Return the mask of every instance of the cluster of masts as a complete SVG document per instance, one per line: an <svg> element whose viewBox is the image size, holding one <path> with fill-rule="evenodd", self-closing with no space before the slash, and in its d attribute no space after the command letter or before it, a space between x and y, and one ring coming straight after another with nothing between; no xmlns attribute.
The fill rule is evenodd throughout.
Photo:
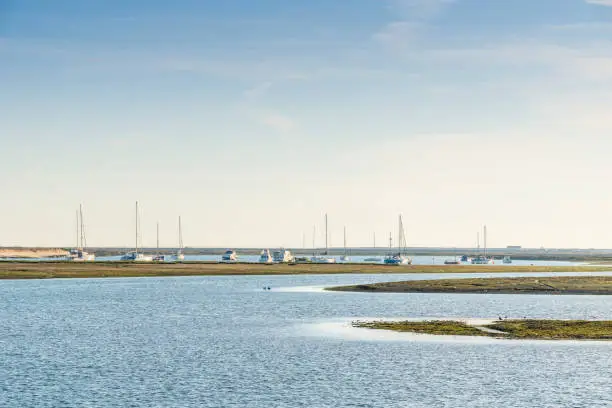
<svg viewBox="0 0 612 408"><path fill-rule="evenodd" d="M157 252L155 256L147 255L139 251L140 229L138 202L135 203L135 245L134 250L123 255L120 260L124 261L143 262L164 262L168 260L178 262L184 261L184 249L182 235L181 216L178 217L178 224L179 246L175 255L167 259L165 255L160 254L159 247L159 223L157 223ZM69 259L73 261L95 261L95 254L87 252L85 249L87 247L85 235L85 231L83 219L82 204L77 211L77 245L74 249L70 250Z"/></svg>
<svg viewBox="0 0 612 408"><path fill-rule="evenodd" d="M318 263L336 263L336 258L328 255L328 217L326 213L324 217L325 231L325 250L321 253L315 253L315 236L316 228L313 229L313 255L309 257L302 257L296 258L289 250L282 248L271 253L269 249L262 249L258 262L267 264L303 262ZM159 223L157 223L157 252L155 256L145 254L139 251L140 229L138 202L135 203L135 249L123 255L120 259L124 261L143 262L162 262L171 261L180 262L185 259L182 235L181 216L178 217L178 233L179 245L175 255L171 256L167 259L165 255L160 254L159 247ZM87 244L82 206L81 204L76 212L76 245L74 249L70 250L69 259L73 261L79 261L83 262L95 260L95 254L86 251ZM384 264L397 265L406 265L412 263L412 258L406 255L407 248L402 216L398 216L398 240L397 249L393 248L392 234L389 235L389 251L384 259ZM483 225L483 252L480 254L480 232L477 233L477 243L478 255L471 257L463 255L460 260L448 261L444 263L455 263L490 264L494 262L492 257L487 255L487 227ZM228 249L221 257L221 262L238 262L238 255L234 249ZM340 262L349 262L350 258L347 249L346 227L344 227L344 253L340 258ZM366 258L365 262L380 262L381 258ZM505 257L503 263L511 263L510 257ZM376 246L376 238L374 234L374 246Z"/></svg>

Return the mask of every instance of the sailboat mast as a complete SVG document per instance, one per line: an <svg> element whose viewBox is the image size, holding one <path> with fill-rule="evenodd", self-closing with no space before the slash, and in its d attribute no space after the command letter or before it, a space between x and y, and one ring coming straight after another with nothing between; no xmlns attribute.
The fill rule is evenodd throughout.
<svg viewBox="0 0 612 408"><path fill-rule="evenodd" d="M315 254L315 243L316 229L316 225L313 225L312 241L313 257Z"/></svg>
<svg viewBox="0 0 612 408"><path fill-rule="evenodd" d="M325 217L325 255L329 254L328 253L328 217L326 212Z"/></svg>
<svg viewBox="0 0 612 408"><path fill-rule="evenodd" d="M479 256L480 252L480 234L481 233L477 232L477 253Z"/></svg>
<svg viewBox="0 0 612 408"><path fill-rule="evenodd" d="M346 227L344 227L344 254L346 257L347 253L347 249L346 236Z"/></svg>
<svg viewBox="0 0 612 408"><path fill-rule="evenodd" d="M87 246L85 236L84 225L82 208L82 204L79 205L80 225L80 248L83 249Z"/></svg>
<svg viewBox="0 0 612 408"><path fill-rule="evenodd" d="M484 253L485 259L487 256L487 229L486 224L483 228L484 240L483 245L484 243Z"/></svg>
<svg viewBox="0 0 612 408"><path fill-rule="evenodd" d="M182 251L183 247L182 230L181 216L180 215L178 220L179 224L179 250Z"/></svg>
<svg viewBox="0 0 612 408"><path fill-rule="evenodd" d="M156 227L156 241L157 253L159 256L159 222L157 222Z"/></svg>
<svg viewBox="0 0 612 408"><path fill-rule="evenodd" d="M79 230L80 223L79 220L79 213L77 209L76 214L76 249L79 249L79 235L80 237Z"/></svg>
<svg viewBox="0 0 612 408"><path fill-rule="evenodd" d="M374 231L373 236L373 247L375 250L376 246L376 234Z"/></svg>
<svg viewBox="0 0 612 408"><path fill-rule="evenodd" d="M138 253L138 201L136 201L135 210L135 253Z"/></svg>

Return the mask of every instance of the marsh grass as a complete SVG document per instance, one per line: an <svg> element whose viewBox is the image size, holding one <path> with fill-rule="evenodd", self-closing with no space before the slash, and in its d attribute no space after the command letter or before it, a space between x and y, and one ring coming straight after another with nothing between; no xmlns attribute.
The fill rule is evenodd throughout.
<svg viewBox="0 0 612 408"><path fill-rule="evenodd" d="M514 339L570 340L612 340L612 321L561 320L542 320L527 319L523 320L503 320L480 326L500 331L504 334L486 332L463 322L438 320L417 322L413 321L403 321L399 322L389 321L356 321L352 322L353 327L437 335L479 336Z"/></svg>

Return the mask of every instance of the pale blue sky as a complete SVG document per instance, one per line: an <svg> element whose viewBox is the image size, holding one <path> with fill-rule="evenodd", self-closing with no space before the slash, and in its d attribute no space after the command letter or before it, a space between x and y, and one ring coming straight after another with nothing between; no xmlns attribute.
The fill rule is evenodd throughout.
<svg viewBox="0 0 612 408"><path fill-rule="evenodd" d="M347 225L351 245L370 245L373 231L381 238L396 227L397 213L404 215L409 245L473 246L480 225L488 224L491 246L611 247L612 199L609 185L612 121L612 0L257 0L104 0L0 0L0 192L0 245L70 245L74 240L74 210L81 201L85 205L88 240L92 245L132 245L133 201L141 201L144 245L154 245L155 221L160 220L163 246L176 243L176 216L183 215L187 246L301 246L303 231L310 245L313 223L321 231L323 213L329 212L333 244L339 245L343 225Z"/></svg>

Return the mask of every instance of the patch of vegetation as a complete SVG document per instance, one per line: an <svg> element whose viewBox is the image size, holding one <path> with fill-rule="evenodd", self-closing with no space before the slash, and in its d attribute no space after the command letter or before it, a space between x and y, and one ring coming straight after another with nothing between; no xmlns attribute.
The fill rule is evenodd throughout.
<svg viewBox="0 0 612 408"><path fill-rule="evenodd" d="M387 330L440 335L458 335L479 336L485 334L480 330L463 322L457 321L448 321L440 320L438 321L378 321L368 322L358 321L352 322L353 327Z"/></svg>
<svg viewBox="0 0 612 408"><path fill-rule="evenodd" d="M423 293L485 293L518 294L522 293L531 294L587 294L612 295L612 276L557 276L555 277L528 277L506 278L481 278L457 279L420 280L397 282L388 282L328 288L328 290L341 291L372 292Z"/></svg>
<svg viewBox="0 0 612 408"><path fill-rule="evenodd" d="M585 339L612 340L612 321L596 321L574 320L569 321L561 320L504 320L486 326L486 327L502 331L515 338L559 339Z"/></svg>
<svg viewBox="0 0 612 408"><path fill-rule="evenodd" d="M514 339L570 340L612 340L612 321L561 320L542 320L526 319L524 320L503 320L480 326L474 326L458 321L446 321L442 320L430 321L403 321L399 322L387 321L372 321L368 322L356 321L352 323L354 327L438 335L457 335L480 336ZM493 333L482 330L477 327L500 331L504 333Z"/></svg>

